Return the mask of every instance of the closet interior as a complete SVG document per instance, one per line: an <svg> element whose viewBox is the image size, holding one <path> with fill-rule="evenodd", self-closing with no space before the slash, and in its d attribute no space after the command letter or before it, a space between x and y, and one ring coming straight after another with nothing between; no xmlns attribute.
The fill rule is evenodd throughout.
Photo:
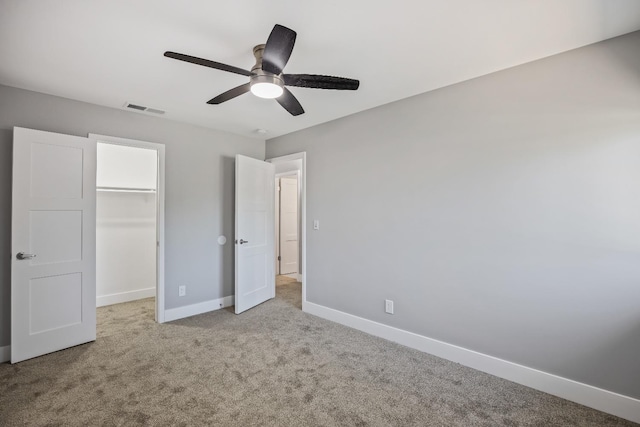
<svg viewBox="0 0 640 427"><path fill-rule="evenodd" d="M96 303L98 307L156 296L157 277L157 199L158 159L156 150L99 142L97 146L96 245Z"/></svg>

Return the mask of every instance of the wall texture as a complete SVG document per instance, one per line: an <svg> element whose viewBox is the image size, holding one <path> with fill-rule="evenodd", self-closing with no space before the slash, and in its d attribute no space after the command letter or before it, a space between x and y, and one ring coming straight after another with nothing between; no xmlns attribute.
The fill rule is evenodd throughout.
<svg viewBox="0 0 640 427"><path fill-rule="evenodd" d="M150 288L155 296L156 290L156 226L157 202L156 193L98 191L96 195L96 295L98 306L119 302L149 297Z"/></svg>
<svg viewBox="0 0 640 427"><path fill-rule="evenodd" d="M264 142L131 112L108 108L0 85L0 346L8 345L10 341L10 279L12 128L16 126L81 136L93 133L166 144L165 263L166 308L169 309L227 296L233 294L233 245L218 246L216 238L223 233L231 243L233 235L233 197L234 157L237 153L264 160ZM188 285L187 297L178 297L178 285Z"/></svg>
<svg viewBox="0 0 640 427"><path fill-rule="evenodd" d="M387 105L315 127L267 141L267 157L307 151L307 295L308 301L635 398L640 398L640 150L640 32L638 32ZM384 299L395 300L395 315L384 314ZM313 219L320 220L321 230L312 230Z"/></svg>

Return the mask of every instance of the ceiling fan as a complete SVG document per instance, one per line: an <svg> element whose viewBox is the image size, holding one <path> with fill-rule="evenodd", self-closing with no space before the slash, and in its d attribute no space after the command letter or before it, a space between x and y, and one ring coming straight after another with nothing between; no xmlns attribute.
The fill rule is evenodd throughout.
<svg viewBox="0 0 640 427"><path fill-rule="evenodd" d="M275 98L277 102L291 114L297 116L304 113L304 109L296 98L285 86L290 86L321 89L348 90L356 90L359 86L359 80L324 75L302 74L283 74L283 69L288 61L293 49L296 37L296 32L286 27L276 24L270 34L266 43L254 47L253 52L257 61L250 71L213 61L169 51L165 52L163 56L249 77L249 82L229 90L215 97L206 103L211 104L221 104L249 91L255 95L264 98Z"/></svg>

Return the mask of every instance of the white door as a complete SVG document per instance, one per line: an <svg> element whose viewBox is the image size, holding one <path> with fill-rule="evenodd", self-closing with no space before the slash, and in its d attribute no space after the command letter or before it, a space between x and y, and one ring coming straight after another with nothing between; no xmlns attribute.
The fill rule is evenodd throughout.
<svg viewBox="0 0 640 427"><path fill-rule="evenodd" d="M275 296L274 247L275 232L274 227L275 165L237 154L235 168L235 313L238 314L259 304Z"/></svg>
<svg viewBox="0 0 640 427"><path fill-rule="evenodd" d="M299 246L298 237L298 194L297 177L282 177L280 181L280 225L279 229L280 233L280 274L285 274L298 273Z"/></svg>
<svg viewBox="0 0 640 427"><path fill-rule="evenodd" d="M95 255L95 198L96 142L86 138L18 128L14 128L13 149L11 302L11 363L16 362L95 340L96 334Z"/></svg>
<svg viewBox="0 0 640 427"><path fill-rule="evenodd" d="M280 229L279 231L280 215L280 178L276 178L275 183L275 198L274 202L275 210L275 251L276 259L274 260L275 264L275 271L276 275L280 275Z"/></svg>

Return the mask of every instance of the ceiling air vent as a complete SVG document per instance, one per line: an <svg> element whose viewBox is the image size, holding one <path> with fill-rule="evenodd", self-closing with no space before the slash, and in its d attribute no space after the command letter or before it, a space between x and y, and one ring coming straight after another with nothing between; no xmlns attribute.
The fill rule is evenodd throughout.
<svg viewBox="0 0 640 427"><path fill-rule="evenodd" d="M158 109L156 109L139 105L130 103L125 103L125 107L128 108L140 111L144 111L150 113L160 115L165 114L165 111Z"/></svg>

